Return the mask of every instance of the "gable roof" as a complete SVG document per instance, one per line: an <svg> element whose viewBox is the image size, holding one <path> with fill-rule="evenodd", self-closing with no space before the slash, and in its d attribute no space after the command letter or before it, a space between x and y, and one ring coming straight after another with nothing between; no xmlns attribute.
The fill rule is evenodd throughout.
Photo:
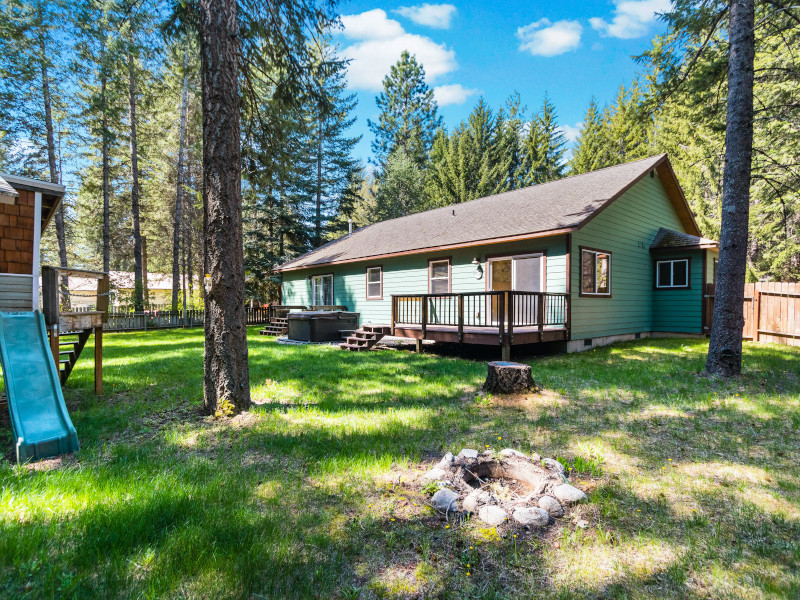
<svg viewBox="0 0 800 600"><path fill-rule="evenodd" d="M579 229L651 171L656 170L685 228L694 235L700 233L666 155L664 154L558 180L376 223L362 228L283 264L276 270L286 271L407 254L549 236Z"/></svg>
<svg viewBox="0 0 800 600"><path fill-rule="evenodd" d="M0 180L10 185L18 196L17 190L25 190L42 193L42 206L41 213L42 231L44 231L55 213L56 210L61 202L66 190L65 186L62 185L21 176L0 173Z"/></svg>
<svg viewBox="0 0 800 600"><path fill-rule="evenodd" d="M710 239L664 228L660 228L656 234L649 250L693 249L712 248L718 247L718 243Z"/></svg>
<svg viewBox="0 0 800 600"><path fill-rule="evenodd" d="M20 194L0 175L0 193L9 196L16 197Z"/></svg>

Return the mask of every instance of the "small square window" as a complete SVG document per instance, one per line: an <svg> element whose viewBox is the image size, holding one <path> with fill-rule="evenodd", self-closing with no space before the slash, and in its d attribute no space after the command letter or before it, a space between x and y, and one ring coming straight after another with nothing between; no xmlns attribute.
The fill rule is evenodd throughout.
<svg viewBox="0 0 800 600"><path fill-rule="evenodd" d="M689 288L689 258L661 260L656 262L655 283L657 289L684 289Z"/></svg>

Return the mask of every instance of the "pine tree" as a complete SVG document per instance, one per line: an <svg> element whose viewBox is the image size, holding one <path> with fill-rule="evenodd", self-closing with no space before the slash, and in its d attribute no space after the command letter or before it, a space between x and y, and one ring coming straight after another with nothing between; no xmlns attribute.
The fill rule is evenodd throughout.
<svg viewBox="0 0 800 600"><path fill-rule="evenodd" d="M360 170L360 165L352 156L353 149L362 136L351 137L346 134L357 119L352 115L357 103L354 93L346 93L346 64L336 57L332 48L325 39L316 43L316 53L318 57L317 80L322 95L311 111L310 117L313 121L311 130L315 176L313 186L314 202L312 247L319 247L326 239L330 220L338 214L344 197L348 192L354 174Z"/></svg>
<svg viewBox="0 0 800 600"><path fill-rule="evenodd" d="M593 171L601 167L602 161L602 149L604 137L604 125L597 107L596 100L592 98L584 118L582 127L577 140L570 163L570 169L573 174L579 174Z"/></svg>
<svg viewBox="0 0 800 600"><path fill-rule="evenodd" d="M380 113L377 123L368 120L368 126L375 137L371 147L378 165L384 165L388 156L399 149L422 169L426 164L435 133L442 123L432 91L426 84L424 67L407 51L403 51L398 62L392 66L390 72L383 80L383 91L376 97L376 103Z"/></svg>
<svg viewBox="0 0 800 600"><path fill-rule="evenodd" d="M431 155L427 193L430 206L441 206L459 203L505 191L511 186L509 175L513 158L501 144L505 130L485 100L481 97L465 123L461 123L450 136L443 129L437 133Z"/></svg>
<svg viewBox="0 0 800 600"><path fill-rule="evenodd" d="M376 215L380 221L405 216L423 209L424 196L425 174L414 159L406 154L401 148L397 148L387 159L385 168L381 174L379 188L376 200Z"/></svg>
<svg viewBox="0 0 800 600"><path fill-rule="evenodd" d="M562 130L558 125L556 109L550 101L546 94L539 114L535 115L529 125L529 131L523 142L523 161L524 181L526 185L532 185L563 178L566 168L564 157L566 150L566 139Z"/></svg>
<svg viewBox="0 0 800 600"><path fill-rule="evenodd" d="M643 95L637 79L627 90L624 85L620 86L615 104L604 111L603 122L605 123L601 167L610 166L632 161L653 154L654 150L650 142L650 137L652 129L652 119L643 104Z"/></svg>

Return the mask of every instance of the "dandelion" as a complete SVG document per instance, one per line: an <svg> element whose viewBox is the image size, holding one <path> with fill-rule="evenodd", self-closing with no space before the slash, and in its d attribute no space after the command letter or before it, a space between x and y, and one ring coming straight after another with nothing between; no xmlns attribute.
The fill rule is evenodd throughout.
<svg viewBox="0 0 800 600"><path fill-rule="evenodd" d="M488 444L486 444L485 447L488 448L491 446Z"/></svg>
<svg viewBox="0 0 800 600"><path fill-rule="evenodd" d="M637 509L637 512L641 512L641 509Z"/></svg>
<svg viewBox="0 0 800 600"><path fill-rule="evenodd" d="M451 527L449 526L451 525L446 525L445 527L446 529Z"/></svg>
<svg viewBox="0 0 800 600"><path fill-rule="evenodd" d="M698 510L696 509L692 509L692 512L696 512Z"/></svg>
<svg viewBox="0 0 800 600"><path fill-rule="evenodd" d="M513 534L513 537L516 538L517 538L517 534Z"/></svg>
<svg viewBox="0 0 800 600"><path fill-rule="evenodd" d="M391 521L394 522L395 520L395 518L391 518Z"/></svg>
<svg viewBox="0 0 800 600"><path fill-rule="evenodd" d="M470 546L469 549L472 550L473 548L473 546Z"/></svg>
<svg viewBox="0 0 800 600"><path fill-rule="evenodd" d="M472 566L469 564L466 565L468 569L469 568Z"/></svg>
<svg viewBox="0 0 800 600"><path fill-rule="evenodd" d="M502 440L502 437L500 436L498 436L498 440Z"/></svg>
<svg viewBox="0 0 800 600"><path fill-rule="evenodd" d="M672 458L668 458L668 461L672 461Z"/></svg>
<svg viewBox="0 0 800 600"><path fill-rule="evenodd" d="M470 572L468 570L466 573L467 578L468 577L470 576Z"/></svg>

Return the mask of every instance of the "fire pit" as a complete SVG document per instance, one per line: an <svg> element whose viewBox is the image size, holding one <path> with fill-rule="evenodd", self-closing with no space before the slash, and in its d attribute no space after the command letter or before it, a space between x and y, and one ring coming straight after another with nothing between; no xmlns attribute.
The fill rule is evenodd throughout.
<svg viewBox="0 0 800 600"><path fill-rule="evenodd" d="M480 453L472 449L464 449L455 457L450 453L446 454L437 466L423 476L424 481L436 484L440 488L433 496L431 503L435 509L448 513L464 513L475 514L482 521L491 525L500 525L510 520L527 527L544 527L550 524L553 518L564 516L564 507L586 501L588 496L569 483L564 466L556 460L542 457L535 453L531 457L509 447L498 453L487 451Z"/></svg>

